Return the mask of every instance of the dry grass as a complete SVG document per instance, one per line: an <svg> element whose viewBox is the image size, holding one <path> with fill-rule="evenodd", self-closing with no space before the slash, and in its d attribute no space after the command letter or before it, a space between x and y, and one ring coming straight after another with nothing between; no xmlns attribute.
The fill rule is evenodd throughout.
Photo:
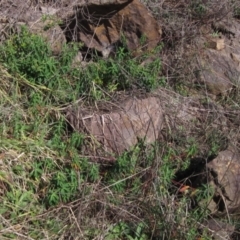
<svg viewBox="0 0 240 240"><path fill-rule="evenodd" d="M171 183L176 172L188 167L190 159L197 157L206 158L227 148L230 144L239 148L239 106L238 87L232 94L216 101L212 99L205 85L201 87L201 94L196 90L193 79L195 75L190 64L198 52L195 38L202 37L202 28L210 32L212 23L232 14L232 9L240 7L238 2L222 1L220 5L213 1L208 1L201 7L192 1L147 1L147 5L163 25L164 34L163 39L165 46L160 54L165 55L164 70L167 83L166 88L160 88L151 94L160 99L165 113L164 126L159 140L150 147L140 142L132 151L115 158L117 162L96 162L89 152L96 147L90 140L90 136L76 136L66 122L63 107L51 101L34 104L29 100L32 94L38 94L45 99L50 90L46 86L34 83L21 74L12 72L0 63L0 133L2 137L0 141L0 239L125 239L196 239L200 237L210 240L212 232L205 233L203 222L209 217L208 203L202 207L193 204L196 199L180 193L182 186ZM65 1L31 1L36 8L43 4L58 8ZM202 201L205 192L203 190L199 196ZM59 199L52 203L51 196ZM64 200L64 194L70 197Z"/></svg>

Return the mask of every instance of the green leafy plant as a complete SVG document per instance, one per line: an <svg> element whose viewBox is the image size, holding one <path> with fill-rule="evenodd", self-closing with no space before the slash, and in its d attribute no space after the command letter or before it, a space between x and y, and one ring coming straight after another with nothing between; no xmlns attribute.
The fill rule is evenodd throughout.
<svg viewBox="0 0 240 240"><path fill-rule="evenodd" d="M205 4L202 0L198 0L196 1L192 1L191 7L195 15L202 18L203 16L204 18L204 14L205 16L207 12L207 8L206 3Z"/></svg>
<svg viewBox="0 0 240 240"><path fill-rule="evenodd" d="M147 240L148 238L148 236L147 235L143 233L144 228L144 224L140 222L134 230L129 224L122 222L121 222L111 228L107 234L105 239L107 240L120 239L118 240L125 238L123 239L132 240Z"/></svg>
<svg viewBox="0 0 240 240"><path fill-rule="evenodd" d="M218 31L214 31L211 35L216 38L219 37L219 33L220 34Z"/></svg>
<svg viewBox="0 0 240 240"><path fill-rule="evenodd" d="M73 57L75 56L78 49L76 45L70 46L65 46L60 57L56 58L53 54L48 44L39 36L29 32L26 27L22 27L21 33L11 36L4 44L0 46L0 51L1 55L0 59L0 63L4 64L10 71L12 73L20 75L23 80L25 86L22 90L27 91L25 90L35 89L40 85L42 89L46 90L43 95L40 91L32 91L29 95L29 101L36 105L42 102L42 98L48 99L55 98L55 101L65 101L72 100L74 95L70 94L71 90L73 93L73 87L66 78L66 74L70 71ZM57 93L53 97L53 90ZM26 85L31 87L26 89Z"/></svg>

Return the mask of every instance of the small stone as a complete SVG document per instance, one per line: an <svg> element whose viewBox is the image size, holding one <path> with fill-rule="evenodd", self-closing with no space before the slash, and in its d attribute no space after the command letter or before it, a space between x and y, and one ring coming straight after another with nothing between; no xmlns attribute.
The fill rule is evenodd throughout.
<svg viewBox="0 0 240 240"><path fill-rule="evenodd" d="M211 39L207 44L208 47L219 51L225 48L225 46L224 39Z"/></svg>

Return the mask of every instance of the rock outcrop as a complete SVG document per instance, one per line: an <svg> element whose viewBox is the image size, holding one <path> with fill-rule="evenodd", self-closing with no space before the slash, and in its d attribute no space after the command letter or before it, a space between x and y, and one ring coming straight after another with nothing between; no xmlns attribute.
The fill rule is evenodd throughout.
<svg viewBox="0 0 240 240"><path fill-rule="evenodd" d="M235 86L239 86L240 82L240 50L239 46L240 32L240 23L236 21L231 23L225 22L219 22L215 23L213 27L217 33L215 37L210 35L203 40L202 44L206 47L198 57L198 62L200 71L199 78L200 82L205 85L210 92L215 95L225 95L229 93Z"/></svg>
<svg viewBox="0 0 240 240"><path fill-rule="evenodd" d="M150 50L155 47L160 40L161 36L161 30L157 22L142 3L137 0L132 1L113 1L105 3L101 5L91 2L85 6L79 7L80 5L72 6L72 14L67 13L67 18L63 21L66 23L61 26L66 33L67 37L70 41L82 41L89 48L94 49L102 53L103 57L108 55L123 38L129 51L135 51Z"/></svg>

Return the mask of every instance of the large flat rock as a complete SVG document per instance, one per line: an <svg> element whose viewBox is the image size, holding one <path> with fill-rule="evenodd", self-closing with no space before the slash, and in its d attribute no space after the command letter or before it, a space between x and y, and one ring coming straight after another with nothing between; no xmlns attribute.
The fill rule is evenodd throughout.
<svg viewBox="0 0 240 240"><path fill-rule="evenodd" d="M143 99L132 98L125 101L114 111L101 114L97 112L90 113L83 110L81 106L72 107L67 113L67 117L71 125L78 131L86 131L94 137L97 141L101 143L105 151L121 154L124 150L128 150L138 142L138 139L145 139L145 143L152 143L159 137L159 133L162 127L163 119L163 112L158 98L154 97L151 97Z"/></svg>

